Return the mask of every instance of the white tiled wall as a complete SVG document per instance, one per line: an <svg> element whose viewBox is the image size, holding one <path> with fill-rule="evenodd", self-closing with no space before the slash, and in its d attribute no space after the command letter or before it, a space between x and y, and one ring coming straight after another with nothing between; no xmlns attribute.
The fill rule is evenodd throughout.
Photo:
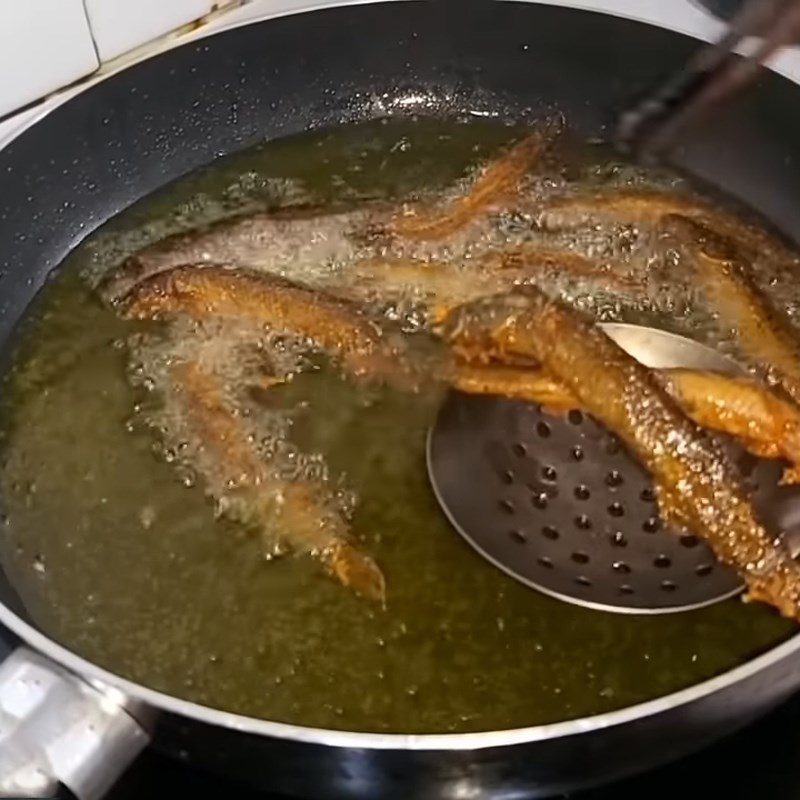
<svg viewBox="0 0 800 800"><path fill-rule="evenodd" d="M100 60L106 61L209 13L214 5L213 0L83 0Z"/></svg>
<svg viewBox="0 0 800 800"><path fill-rule="evenodd" d="M41 97L94 71L99 64L84 10L82 0L0 0L0 116Z"/></svg>

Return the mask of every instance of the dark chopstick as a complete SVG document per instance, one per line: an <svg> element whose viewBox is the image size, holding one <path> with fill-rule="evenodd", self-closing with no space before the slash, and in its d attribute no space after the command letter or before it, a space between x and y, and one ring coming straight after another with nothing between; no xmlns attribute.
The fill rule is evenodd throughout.
<svg viewBox="0 0 800 800"><path fill-rule="evenodd" d="M691 58L681 71L671 77L620 118L616 136L617 146L643 159L652 158L669 149L682 131L706 112L744 88L756 78L764 63L780 49L800 39L800 0L749 0L735 16L724 34L716 43L705 45ZM758 41L751 53L742 58L733 51L748 37L758 37Z"/></svg>

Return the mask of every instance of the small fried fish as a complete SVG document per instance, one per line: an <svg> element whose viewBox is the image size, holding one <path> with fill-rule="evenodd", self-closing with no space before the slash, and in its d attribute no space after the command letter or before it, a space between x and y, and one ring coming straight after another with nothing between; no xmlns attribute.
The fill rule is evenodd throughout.
<svg viewBox="0 0 800 800"><path fill-rule="evenodd" d="M185 314L200 322L217 317L245 320L274 332L304 338L339 361L352 376L409 384L412 369L405 369L402 341L389 341L371 321L353 304L272 276L256 275L222 266L199 267L192 265L169 270L137 284L124 300L124 314L130 318L145 319L174 314Z"/></svg>
<svg viewBox="0 0 800 800"><path fill-rule="evenodd" d="M468 192L437 209L425 210L416 207L409 215L397 217L390 225L390 230L396 235L407 239L426 240L438 240L448 237L497 204L513 195L524 176L540 159L545 150L562 130L562 119L554 118L520 140L497 159L489 163L481 172Z"/></svg>
<svg viewBox="0 0 800 800"><path fill-rule="evenodd" d="M770 603L786 616L800 621L800 567L781 544L760 525L736 471L720 447L693 423L661 385L657 376L626 353L597 326L533 288L514 294L482 300L454 312L443 325L441 333L463 359L487 363L488 358L501 359L507 354L532 358L576 397L580 406L617 435L654 478L662 517L703 537L721 561L737 570L746 583L748 599Z"/></svg>
<svg viewBox="0 0 800 800"><path fill-rule="evenodd" d="M554 198L539 204L539 224L547 230L561 230L592 225L605 221L658 228L666 216L677 215L689 219L734 242L741 252L750 260L764 260L774 264L799 264L798 254L783 243L779 237L737 215L719 208L704 199L679 193L653 189L625 189L592 194L582 193Z"/></svg>
<svg viewBox="0 0 800 800"><path fill-rule="evenodd" d="M666 389L679 403L684 411L701 427L726 433L739 439L743 446L754 455L767 458L783 458L793 466L784 471L782 484L795 484L800 482L800 410L794 403L786 401L752 380L721 375L717 373L682 369L660 371Z"/></svg>
<svg viewBox="0 0 800 800"><path fill-rule="evenodd" d="M482 297L508 291L519 285L548 278L555 279L560 277L600 283L603 288L630 294L641 291L641 285L611 272L606 262L567 250L535 244L488 251L466 263L450 263L402 258L377 257L359 261L348 271L348 282L333 290L337 295L359 303L385 303L391 301L408 301L422 304L427 310L427 320L431 325L440 322L455 307Z"/></svg>
<svg viewBox="0 0 800 800"><path fill-rule="evenodd" d="M734 242L717 234L709 227L681 215L669 215L663 219L663 229L675 237L689 252L694 262L695 275L724 323L734 328L743 351L766 371L766 376L770 383L779 385L793 401L800 404L800 338L784 313L772 305L755 284L750 274L749 264L740 254Z"/></svg>
<svg viewBox="0 0 800 800"><path fill-rule="evenodd" d="M309 554L319 559L342 584L369 598L383 603L385 599L385 582L382 572L371 558L357 549L349 538L347 524L333 504L324 486L306 481L287 481L275 476L249 443L246 430L226 399L224 388L215 376L195 362L184 362L173 367L173 379L181 395L189 426L200 440L207 456L202 462L210 487L225 487L225 493L242 499L247 511L247 522L260 529L265 538L287 544L292 550Z"/></svg>
<svg viewBox="0 0 800 800"><path fill-rule="evenodd" d="M735 437L752 455L772 459L783 458L792 465L784 471L782 484L800 483L800 408L774 395L769 389L751 380L708 371L684 369L667 369L656 372L662 385L691 419L701 427ZM549 411L559 413L580 408L580 402L563 384L534 365L522 366L495 365L477 366L461 362L456 364L451 381L452 387L469 394L487 394L541 404Z"/></svg>

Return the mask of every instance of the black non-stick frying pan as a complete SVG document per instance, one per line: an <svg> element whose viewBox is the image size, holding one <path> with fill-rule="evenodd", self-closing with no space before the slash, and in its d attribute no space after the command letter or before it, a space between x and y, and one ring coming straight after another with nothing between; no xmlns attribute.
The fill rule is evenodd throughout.
<svg viewBox="0 0 800 800"><path fill-rule="evenodd" d="M88 233L131 203L170 181L224 154L264 140L308 129L386 116L423 115L453 116L476 111L522 122L558 108L581 135L602 135L633 97L681 63L696 44L681 35L600 14L514 2L456 2L387 2L308 12L238 28L158 56L99 83L35 122L0 153L0 339L5 340L47 276ZM539 796L623 775L684 754L763 713L800 686L800 641L798 637L719 677L658 700L595 717L513 731L431 736L375 735L309 729L223 713L152 691L107 673L55 644L35 629L7 581L0 582L0 620L46 658L37 669L55 661L80 678L119 690L112 697L145 727L154 745L289 795L325 797L512 797ZM800 239L800 89L768 73L752 91L697 131L675 159L678 166L758 210L790 236ZM80 796L96 796L145 738L126 729L108 753L99 744L100 775L90 757L80 769L58 773ZM90 702L96 691L77 683L81 702Z"/></svg>

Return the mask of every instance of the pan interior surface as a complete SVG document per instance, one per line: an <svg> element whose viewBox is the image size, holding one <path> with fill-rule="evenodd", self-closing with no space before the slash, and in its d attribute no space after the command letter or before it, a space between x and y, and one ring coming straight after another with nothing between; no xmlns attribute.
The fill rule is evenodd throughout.
<svg viewBox="0 0 800 800"><path fill-rule="evenodd" d="M606 614L565 604L520 585L483 560L453 532L428 488L424 439L442 398L438 391L404 394L381 388L355 388L326 363L261 397L265 409L291 412L291 439L307 453L320 453L358 500L352 523L354 534L384 568L389 590L386 610L338 586L308 557L263 558L258 538L220 517L192 471L179 471L142 419L153 401L143 380L135 391L128 382L130 337L147 329L118 317L89 288L99 271L136 249L167 234L243 212L308 204L355 204L367 198L397 201L421 191L443 189L520 132L494 123L461 124L423 120L354 125L281 139L221 160L131 207L80 246L45 287L16 333L12 362L2 387L2 491L7 507L0 547L4 566L32 618L43 631L95 663L145 685L217 708L303 725L363 731L434 733L512 728L591 715L666 694L731 668L787 637L795 628L765 608L733 600L680 615L646 619ZM570 175L589 175L599 184L626 171L601 148L572 143L559 156ZM621 321L640 321L644 310L606 308ZM650 314L650 324L670 325L671 316ZM702 322L686 318L682 323L702 332ZM564 176L551 164L553 181Z"/></svg>

